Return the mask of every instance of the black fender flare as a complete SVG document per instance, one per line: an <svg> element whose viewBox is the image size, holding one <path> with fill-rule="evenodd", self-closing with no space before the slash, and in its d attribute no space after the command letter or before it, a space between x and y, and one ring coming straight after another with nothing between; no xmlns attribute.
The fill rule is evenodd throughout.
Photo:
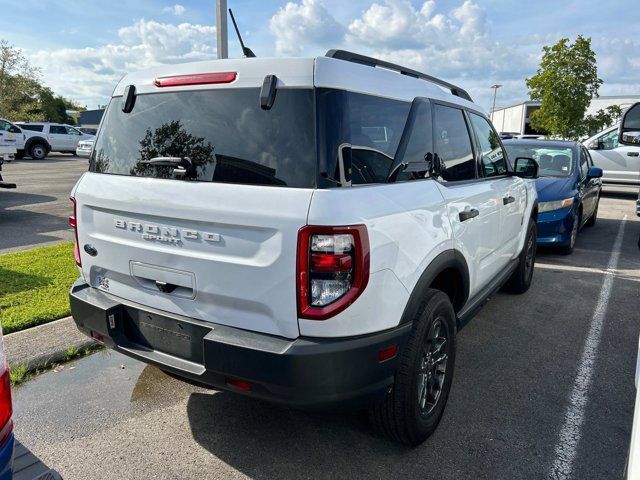
<svg viewBox="0 0 640 480"><path fill-rule="evenodd" d="M49 152L51 151L51 147L47 139L41 136L34 136L27 138L27 139L25 143L24 150L24 151L28 153L29 151L31 146L35 143L40 143L44 145Z"/></svg>
<svg viewBox="0 0 640 480"><path fill-rule="evenodd" d="M452 268L458 271L462 279L462 284L463 297L461 307L465 304L469 297L470 282L468 265L462 253L454 249L450 249L443 252L434 258L421 275L410 296L401 318L400 324L410 322L414 319L425 291L433 282L440 273L447 269Z"/></svg>

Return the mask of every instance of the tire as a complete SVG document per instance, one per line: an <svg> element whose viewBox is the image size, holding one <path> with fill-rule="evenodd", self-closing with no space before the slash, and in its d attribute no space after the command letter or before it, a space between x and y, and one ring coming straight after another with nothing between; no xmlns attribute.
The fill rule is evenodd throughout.
<svg viewBox="0 0 640 480"><path fill-rule="evenodd" d="M568 243L560 248L559 250L561 254L568 255L572 253L575 246L576 241L578 233L580 229L581 217L582 217L581 210L574 218L572 229Z"/></svg>
<svg viewBox="0 0 640 480"><path fill-rule="evenodd" d="M427 289L413 321L413 328L406 345L402 350L391 390L382 401L371 406L368 411L370 422L376 431L401 443L414 446L423 442L434 432L443 414L451 387L455 357L456 316L448 296L439 290ZM433 362L434 354L441 361Z"/></svg>
<svg viewBox="0 0 640 480"><path fill-rule="evenodd" d="M591 217L588 220L585 224L586 227L593 227L596 223L600 197L596 201L596 205Z"/></svg>
<svg viewBox="0 0 640 480"><path fill-rule="evenodd" d="M516 269L503 286L503 290L515 294L522 294L529 290L532 280L534 271L537 248L537 244L536 240L537 234L536 222L530 219L523 248L518 258L518 265Z"/></svg>
<svg viewBox="0 0 640 480"><path fill-rule="evenodd" d="M23 150L18 150L15 156L15 159L20 160L24 158L25 156L25 151Z"/></svg>
<svg viewBox="0 0 640 480"><path fill-rule="evenodd" d="M47 149L45 145L41 143L35 143L30 146L29 151L29 155L32 159L36 160L40 160L45 159L48 153Z"/></svg>

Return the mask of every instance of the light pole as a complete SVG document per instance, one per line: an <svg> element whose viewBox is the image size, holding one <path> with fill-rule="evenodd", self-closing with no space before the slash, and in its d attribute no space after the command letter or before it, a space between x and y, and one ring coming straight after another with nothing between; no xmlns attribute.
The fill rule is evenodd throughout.
<svg viewBox="0 0 640 480"><path fill-rule="evenodd" d="M227 22L227 0L216 0L216 18L217 22L216 26L217 40L217 59L224 59L228 58L228 45Z"/></svg>
<svg viewBox="0 0 640 480"><path fill-rule="evenodd" d="M499 84L495 84L490 87L491 88L494 90L493 101L493 103L491 111L491 115L490 117L493 124L494 117L493 119L493 115L494 116L496 97L498 88L502 87L503 86Z"/></svg>

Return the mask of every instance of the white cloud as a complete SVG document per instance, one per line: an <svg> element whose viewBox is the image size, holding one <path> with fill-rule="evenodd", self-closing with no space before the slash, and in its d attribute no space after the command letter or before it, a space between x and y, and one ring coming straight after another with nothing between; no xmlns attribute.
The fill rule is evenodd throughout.
<svg viewBox="0 0 640 480"><path fill-rule="evenodd" d="M31 63L41 68L45 84L51 87L56 93L91 106L106 102L117 82L126 73L158 65L212 59L216 58L215 27L186 23L177 25L152 21L140 20L132 25L122 28L118 32L118 42L93 48L73 49L67 48L54 51L40 50L30 54Z"/></svg>
<svg viewBox="0 0 640 480"><path fill-rule="evenodd" d="M304 47L309 45L322 46L331 43L333 38L341 39L344 35L344 29L318 0L304 0L299 4L289 2L270 19L270 29L276 39L276 53L286 55L298 55L302 53Z"/></svg>
<svg viewBox="0 0 640 480"><path fill-rule="evenodd" d="M182 16L185 12L186 11L185 7L179 4L174 4L176 5L164 7L163 12L166 13L170 13L176 16Z"/></svg>

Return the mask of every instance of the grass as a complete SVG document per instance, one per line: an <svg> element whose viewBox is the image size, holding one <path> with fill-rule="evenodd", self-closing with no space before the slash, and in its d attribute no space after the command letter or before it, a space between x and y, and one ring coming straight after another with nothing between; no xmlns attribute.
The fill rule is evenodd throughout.
<svg viewBox="0 0 640 480"><path fill-rule="evenodd" d="M56 362L49 362L42 364L30 369L25 365L21 364L14 364L10 365L10 381L12 386L17 386L26 382L36 376L47 371L54 370L59 366L72 361L81 359L98 351L104 350L104 345L97 343L80 350L74 347L68 347L65 357Z"/></svg>
<svg viewBox="0 0 640 480"><path fill-rule="evenodd" d="M69 242L47 247L42 247L21 252L0 255L0 320L5 334L21 330L61 318L70 315L68 295L69 288L79 275L73 257L73 243Z"/></svg>
<svg viewBox="0 0 640 480"><path fill-rule="evenodd" d="M25 381L27 377L28 370L26 365L13 365L10 369L10 381L12 385L17 385Z"/></svg>

